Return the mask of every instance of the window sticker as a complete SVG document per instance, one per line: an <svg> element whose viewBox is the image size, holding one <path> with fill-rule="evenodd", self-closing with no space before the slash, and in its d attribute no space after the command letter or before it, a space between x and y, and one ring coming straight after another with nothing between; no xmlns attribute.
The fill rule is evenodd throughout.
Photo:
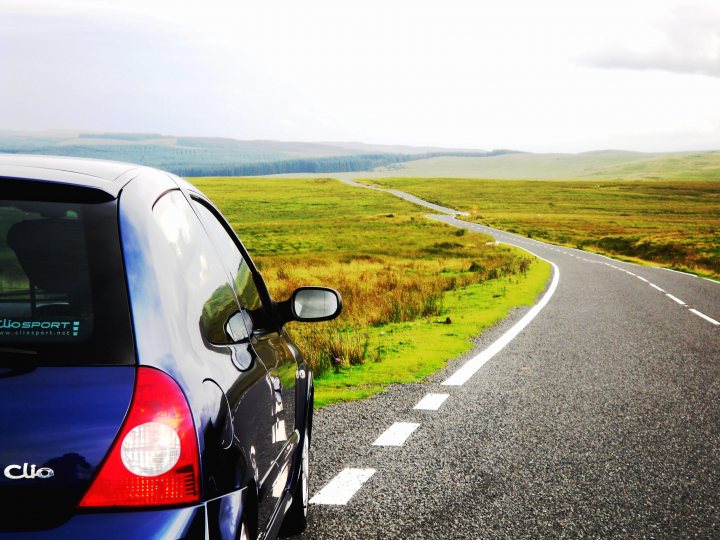
<svg viewBox="0 0 720 540"><path fill-rule="evenodd" d="M64 339L82 339L87 336L89 328L88 322L77 319L56 317L52 318L24 319L20 318L0 318L0 339L7 341L17 341L34 340L38 338L53 339L57 338Z"/></svg>

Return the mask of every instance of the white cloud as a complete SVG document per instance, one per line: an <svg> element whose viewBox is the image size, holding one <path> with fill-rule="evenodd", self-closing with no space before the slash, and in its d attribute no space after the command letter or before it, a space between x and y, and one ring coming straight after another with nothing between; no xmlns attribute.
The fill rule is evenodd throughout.
<svg viewBox="0 0 720 540"><path fill-rule="evenodd" d="M678 73L707 75L713 77L720 77L720 8L715 7L686 5L673 10L672 15L664 17L656 26L658 37L654 43L641 47L616 44L584 56L580 61L590 66L609 69L658 70Z"/></svg>

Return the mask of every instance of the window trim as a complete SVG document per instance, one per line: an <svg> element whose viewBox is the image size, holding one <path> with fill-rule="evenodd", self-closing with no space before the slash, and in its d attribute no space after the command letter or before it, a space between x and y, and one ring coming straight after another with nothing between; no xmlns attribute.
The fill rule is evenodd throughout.
<svg viewBox="0 0 720 540"><path fill-rule="evenodd" d="M193 203L199 204L206 208L218 221L238 249L244 261L248 266L256 288L259 294L266 321L267 319L270 328L257 328L258 333L277 332L281 327L275 308L275 303L270 295L263 278L246 249L237 235L217 207L207 198L196 192L190 192L188 197L191 205L205 231L208 237L212 242L212 238L208 231L205 223L203 219L197 212ZM235 286L232 274L229 269L224 269L230 273L230 282Z"/></svg>

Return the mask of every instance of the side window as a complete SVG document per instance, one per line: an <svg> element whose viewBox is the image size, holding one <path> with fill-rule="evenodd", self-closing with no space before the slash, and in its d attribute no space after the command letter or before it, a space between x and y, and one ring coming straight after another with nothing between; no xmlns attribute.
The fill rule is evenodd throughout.
<svg viewBox="0 0 720 540"><path fill-rule="evenodd" d="M190 330L199 326L203 337L214 344L228 344L238 340L238 330L231 322L239 310L234 292L216 250L207 240L207 235L187 201L180 191L172 191L162 197L156 202L153 211L164 238L174 256L174 260L164 262L175 270L171 273L180 280L178 285L182 290L176 295L181 300L187 298L186 304L183 309Z"/></svg>
<svg viewBox="0 0 720 540"><path fill-rule="evenodd" d="M225 266L231 275L240 305L250 314L251 324L254 328L263 328L263 307L260 295L252 277L250 269L243 257L234 240L223 224L211 209L199 200L193 200L193 204L205 225L209 235L216 246L223 259Z"/></svg>

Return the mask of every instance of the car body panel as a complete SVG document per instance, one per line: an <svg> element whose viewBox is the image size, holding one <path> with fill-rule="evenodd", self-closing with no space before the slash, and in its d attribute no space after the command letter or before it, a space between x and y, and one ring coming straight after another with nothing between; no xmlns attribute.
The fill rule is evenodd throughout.
<svg viewBox="0 0 720 540"><path fill-rule="evenodd" d="M130 512L94 513L76 514L61 527L42 531L12 533L12 538L32 540L74 540L83 539L124 540L131 539L156 540L181 539L186 540L202 539L206 537L207 527L206 510L204 505L192 507ZM0 538L6 536L0 531Z"/></svg>
<svg viewBox="0 0 720 540"><path fill-rule="evenodd" d="M9 528L38 527L66 520L89 486L91 478L108 451L126 414L132 396L135 379L135 369L131 367L84 367L40 367L28 372L0 369L0 409L3 413L0 417L0 464L4 473L0 478L0 500L2 504L3 526ZM25 465L51 469L53 475L48 478L28 478L20 468Z"/></svg>

